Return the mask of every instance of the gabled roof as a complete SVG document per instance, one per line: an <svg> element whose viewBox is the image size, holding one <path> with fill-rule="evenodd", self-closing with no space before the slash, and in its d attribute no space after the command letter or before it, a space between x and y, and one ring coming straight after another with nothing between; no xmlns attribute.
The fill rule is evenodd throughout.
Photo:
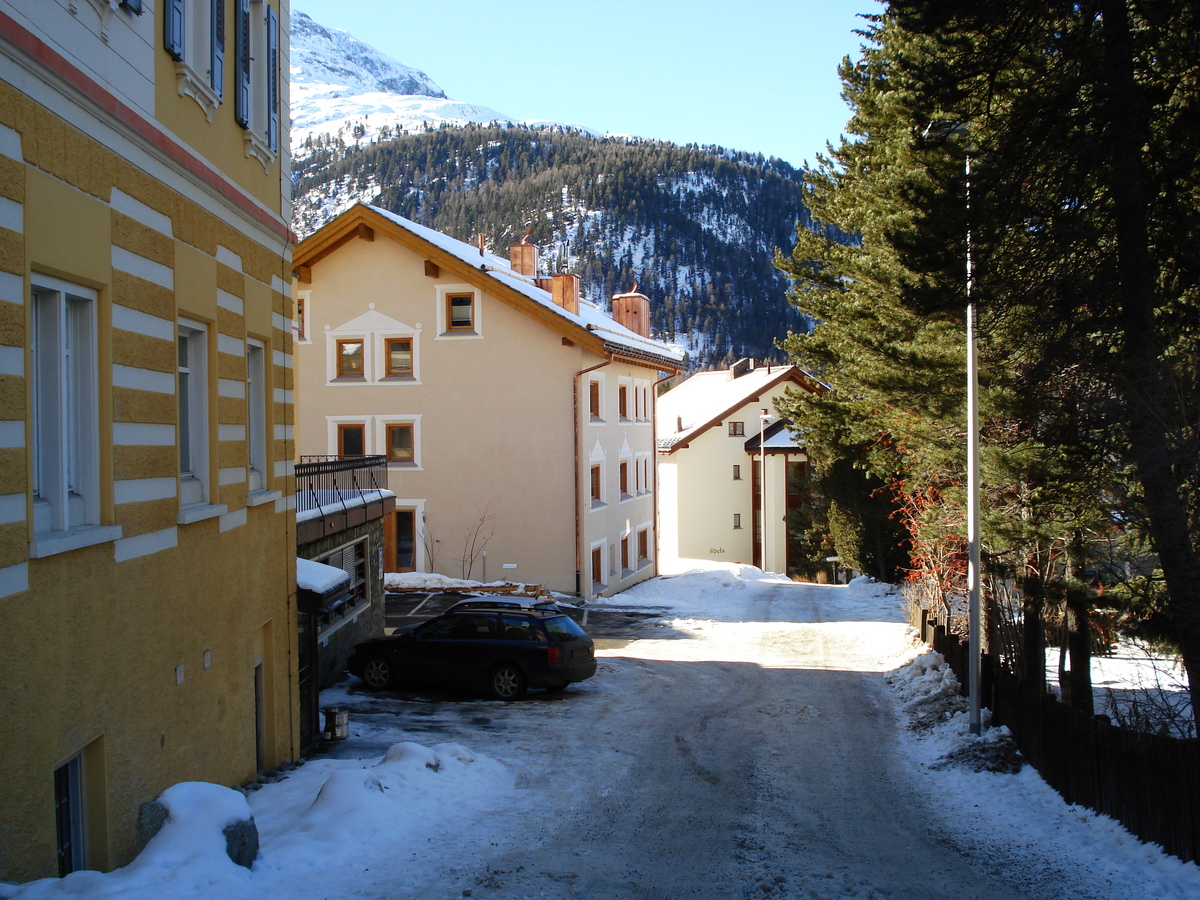
<svg viewBox="0 0 1200 900"><path fill-rule="evenodd" d="M755 368L733 379L729 371L698 373L660 397L657 402L657 446L660 451L671 453L687 447L690 441L732 416L748 404L760 402L761 397L785 382L816 394L824 388L807 373L793 365Z"/></svg>
<svg viewBox="0 0 1200 900"><path fill-rule="evenodd" d="M550 293L512 270L509 261L375 206L357 204L298 244L293 255L293 269L302 282L308 279L309 269L347 242L357 238L373 241L378 233L503 302L600 357L611 356L661 371L681 372L684 353L660 341L641 336L617 323L610 315L594 303L580 299L578 315L555 304Z"/></svg>
<svg viewBox="0 0 1200 900"><path fill-rule="evenodd" d="M767 453L802 453L806 449L803 441L793 428L790 419L781 418L767 426L761 435ZM760 432L754 432L744 445L746 452L752 455L757 455L760 451Z"/></svg>

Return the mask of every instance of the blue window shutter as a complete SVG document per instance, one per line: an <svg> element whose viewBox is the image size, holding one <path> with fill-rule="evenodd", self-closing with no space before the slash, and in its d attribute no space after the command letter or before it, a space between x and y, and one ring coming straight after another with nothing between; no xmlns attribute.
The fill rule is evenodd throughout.
<svg viewBox="0 0 1200 900"><path fill-rule="evenodd" d="M250 10L250 0L236 0L235 29L235 53L236 57L235 72L236 81L235 92L235 119L242 128L248 128L250 124L251 96Z"/></svg>
<svg viewBox="0 0 1200 900"><path fill-rule="evenodd" d="M266 60L267 96L267 146L273 151L279 151L279 25L278 15L272 7L267 6Z"/></svg>
<svg viewBox="0 0 1200 900"><path fill-rule="evenodd" d="M223 97L224 79L225 37L225 0L211 0L210 55L210 84L218 97Z"/></svg>
<svg viewBox="0 0 1200 900"><path fill-rule="evenodd" d="M184 6L184 0L164 0L164 47L171 57L178 61L183 60L184 50L184 19L185 15Z"/></svg>

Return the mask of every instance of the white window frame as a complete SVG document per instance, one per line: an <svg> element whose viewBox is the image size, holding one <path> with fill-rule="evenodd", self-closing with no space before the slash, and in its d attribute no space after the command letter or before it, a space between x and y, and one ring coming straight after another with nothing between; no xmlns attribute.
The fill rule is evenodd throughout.
<svg viewBox="0 0 1200 900"><path fill-rule="evenodd" d="M326 386L360 385L371 382L376 369L376 342L368 331L353 331L341 332L329 330L324 332L326 341ZM339 344L348 342L361 342L363 347L363 377L359 378L339 376Z"/></svg>
<svg viewBox="0 0 1200 900"><path fill-rule="evenodd" d="M437 333L434 340L473 340L482 339L484 335L482 308L482 293L479 289L467 284L435 285ZM472 331L449 330L448 296L470 293L473 297L473 327Z"/></svg>
<svg viewBox="0 0 1200 900"><path fill-rule="evenodd" d="M606 538L590 544L588 554L589 568L593 569L590 574L592 587L601 591L606 589L611 578L608 542ZM595 571L594 560L594 554L598 549L600 553L600 572Z"/></svg>
<svg viewBox="0 0 1200 900"><path fill-rule="evenodd" d="M654 534L651 522L647 521L634 527L632 531L634 542L632 559L634 563L634 569L637 570L649 565L653 562L655 549L654 544ZM646 556L642 557L639 553L637 543L642 533L646 533Z"/></svg>
<svg viewBox="0 0 1200 900"><path fill-rule="evenodd" d="M596 373L589 376L587 381L586 410L586 420L589 424L598 426L606 424L606 403L605 378L603 373ZM596 415L591 414L591 392L593 384L597 385L597 397L598 401Z"/></svg>
<svg viewBox="0 0 1200 900"><path fill-rule="evenodd" d="M33 471L34 537L66 533L100 524L99 426L97 316L98 292L52 277L35 274L31 278L31 339Z"/></svg>
<svg viewBox="0 0 1200 900"><path fill-rule="evenodd" d="M268 395L267 377L270 370L267 365L268 351L266 343L250 337L247 341L247 382L246 391L247 413L247 431L248 489L251 494L268 489L268 466L269 452L267 412L266 399Z"/></svg>
<svg viewBox="0 0 1200 900"><path fill-rule="evenodd" d="M297 301L295 305L295 320L294 337L297 343L312 344L312 336L310 326L310 301L311 291L298 291L297 296Z"/></svg>
<svg viewBox="0 0 1200 900"><path fill-rule="evenodd" d="M211 485L209 436L208 326L203 323L180 317L177 323L177 378L180 503L182 508L205 505L209 503Z"/></svg>
<svg viewBox="0 0 1200 900"><path fill-rule="evenodd" d="M422 470L421 442L421 423L422 415L386 416L377 416L373 417L375 424L374 430L376 454L388 457L388 426L399 425L408 425L412 427L413 439L413 461L409 463L388 461L387 466L409 470Z"/></svg>
<svg viewBox="0 0 1200 900"><path fill-rule="evenodd" d="M371 337L374 353L373 381L382 382L396 384L407 384L420 383L419 348L418 333L407 332L387 332L373 333ZM388 374L388 342L392 340L410 340L412 347L412 374L408 376L396 376Z"/></svg>

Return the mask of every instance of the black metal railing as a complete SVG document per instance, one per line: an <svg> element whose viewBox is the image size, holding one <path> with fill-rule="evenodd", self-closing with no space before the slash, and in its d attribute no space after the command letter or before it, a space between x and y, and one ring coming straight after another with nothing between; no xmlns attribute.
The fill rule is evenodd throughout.
<svg viewBox="0 0 1200 900"><path fill-rule="evenodd" d="M380 496L379 492L387 489L387 459L384 455L351 457L304 455L295 467L297 512L304 512L334 505L347 506L358 505Z"/></svg>

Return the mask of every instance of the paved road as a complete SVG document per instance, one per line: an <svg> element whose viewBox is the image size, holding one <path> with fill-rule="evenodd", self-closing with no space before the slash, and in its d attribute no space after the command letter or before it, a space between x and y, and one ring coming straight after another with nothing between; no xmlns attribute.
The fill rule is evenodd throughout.
<svg viewBox="0 0 1200 900"><path fill-rule="evenodd" d="M447 880L436 889L398 889L394 896L512 900L539 897L648 900L687 898L971 898L975 900L1089 896L1065 887L1069 877L1025 861L997 860L952 843L915 790L895 746L896 714L877 661L861 655L853 626L822 622L819 605L803 586L782 585L748 603L739 623L719 623L684 634L646 617L634 619L636 635L598 640L623 656L603 659L598 678L560 694L536 695L521 704L504 704L424 692L366 697L352 716L360 725L400 716L409 741L455 740L506 762L518 771L521 802L486 822L487 846L468 834L461 845L443 847ZM377 737L380 749L396 736L381 726ZM344 752L362 753L363 738Z"/></svg>

